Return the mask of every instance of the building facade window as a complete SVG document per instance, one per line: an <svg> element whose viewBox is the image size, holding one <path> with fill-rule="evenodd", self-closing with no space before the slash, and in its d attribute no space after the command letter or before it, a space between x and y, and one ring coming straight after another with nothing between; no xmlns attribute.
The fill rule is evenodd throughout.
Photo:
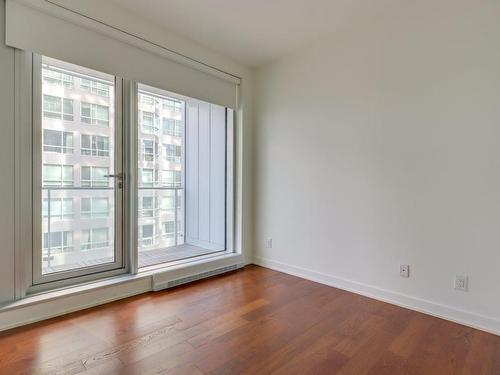
<svg viewBox="0 0 500 375"><path fill-rule="evenodd" d="M63 98L55 96L44 94L43 97L43 116L47 118L60 119L67 121L74 121L73 100L68 98Z"/></svg>
<svg viewBox="0 0 500 375"><path fill-rule="evenodd" d="M175 163L181 163L182 147L178 145L168 144L164 144L163 147L164 155L164 159L167 161Z"/></svg>
<svg viewBox="0 0 500 375"><path fill-rule="evenodd" d="M162 236L165 238L174 238L175 234L175 221L167 221L162 223L163 230L162 232Z"/></svg>
<svg viewBox="0 0 500 375"><path fill-rule="evenodd" d="M144 133L152 134L156 134L159 130L157 124L156 125L155 114L152 112L142 111L142 128Z"/></svg>
<svg viewBox="0 0 500 375"><path fill-rule="evenodd" d="M182 137L183 133L183 125L182 121L164 117L162 120L162 131L164 135L167 135L177 137Z"/></svg>
<svg viewBox="0 0 500 375"><path fill-rule="evenodd" d="M153 187L158 181L158 170L156 170L152 168L142 168L141 173L141 186L144 187Z"/></svg>
<svg viewBox="0 0 500 375"><path fill-rule="evenodd" d="M143 159L145 161L154 161L158 153L158 143L152 140L148 139L143 139L142 143Z"/></svg>
<svg viewBox="0 0 500 375"><path fill-rule="evenodd" d="M105 176L109 174L109 168L107 167L85 166L81 166L81 187L109 187L109 178Z"/></svg>
<svg viewBox="0 0 500 375"><path fill-rule="evenodd" d="M81 121L88 124L102 126L109 126L109 107L97 104L82 102L81 105Z"/></svg>
<svg viewBox="0 0 500 375"><path fill-rule="evenodd" d="M74 78L71 74L66 74L60 71L46 67L42 69L43 80L44 84L47 84L61 86L72 89L74 88Z"/></svg>
<svg viewBox="0 0 500 375"><path fill-rule="evenodd" d="M81 89L88 92L104 97L108 97L110 96L110 92L111 86L108 84L104 83L94 80L90 79L82 78L80 84Z"/></svg>
<svg viewBox="0 0 500 375"><path fill-rule="evenodd" d="M141 229L139 235L139 242L140 246L146 247L149 246L153 246L155 243L155 225L153 224L145 224L140 227Z"/></svg>
<svg viewBox="0 0 500 375"><path fill-rule="evenodd" d="M71 132L60 131L56 130L44 129L43 132L43 152L68 153L73 153L73 133Z"/></svg>
<svg viewBox="0 0 500 375"><path fill-rule="evenodd" d="M105 248L110 246L109 235L108 228L94 228L90 229L86 229L81 231L80 245L80 249L83 251Z"/></svg>
<svg viewBox="0 0 500 375"><path fill-rule="evenodd" d="M52 231L49 236L47 232L43 234L43 256L47 256L50 250L51 255L55 254L72 252L74 250L73 245L73 231Z"/></svg>
<svg viewBox="0 0 500 375"><path fill-rule="evenodd" d="M154 107L155 105L155 99L152 97L147 95L141 94L140 95L140 104L143 106Z"/></svg>
<svg viewBox="0 0 500 375"><path fill-rule="evenodd" d="M81 197L81 207L80 214L82 218L103 218L108 217L110 212L109 201L108 197Z"/></svg>
<svg viewBox="0 0 500 375"><path fill-rule="evenodd" d="M174 112L181 112L182 110L182 103L177 101L166 99L164 99L162 104L164 109Z"/></svg>
<svg viewBox="0 0 500 375"><path fill-rule="evenodd" d="M96 135L90 135L82 134L81 139L81 154L91 156L103 156L105 157L109 156L109 137Z"/></svg>
<svg viewBox="0 0 500 375"><path fill-rule="evenodd" d="M50 198L50 211L49 208L49 198L44 198L42 204L42 215L46 218L50 217L51 220L65 220L73 218L73 198Z"/></svg>
<svg viewBox="0 0 500 375"><path fill-rule="evenodd" d="M175 191L171 191L167 190L161 198L161 199L160 207L162 211L174 212L175 202Z"/></svg>
<svg viewBox="0 0 500 375"><path fill-rule="evenodd" d="M44 164L42 170L42 174L43 186L52 187L66 187L73 186L73 166L69 165L60 165Z"/></svg>
<svg viewBox="0 0 500 375"><path fill-rule="evenodd" d="M162 172L162 181L161 179L162 186L175 188L179 188L182 187L182 171L165 170L163 171Z"/></svg>
<svg viewBox="0 0 500 375"><path fill-rule="evenodd" d="M158 203L154 196L143 196L141 200L141 216L146 217L152 217L155 215L155 211L158 207L157 203Z"/></svg>

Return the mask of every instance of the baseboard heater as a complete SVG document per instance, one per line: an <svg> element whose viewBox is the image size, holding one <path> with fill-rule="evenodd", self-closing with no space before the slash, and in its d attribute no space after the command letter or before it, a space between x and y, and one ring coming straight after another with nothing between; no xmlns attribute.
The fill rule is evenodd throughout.
<svg viewBox="0 0 500 375"><path fill-rule="evenodd" d="M244 264L235 264L200 273L180 278L170 280L166 280L162 274L157 274L153 275L152 282L152 287L153 291L158 291L166 289L171 288L184 284L199 280L213 276L236 270L240 268L244 267Z"/></svg>

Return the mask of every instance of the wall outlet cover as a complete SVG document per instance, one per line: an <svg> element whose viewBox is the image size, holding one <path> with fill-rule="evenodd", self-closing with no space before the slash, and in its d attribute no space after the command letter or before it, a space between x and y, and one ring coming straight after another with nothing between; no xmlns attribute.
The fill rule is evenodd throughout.
<svg viewBox="0 0 500 375"><path fill-rule="evenodd" d="M268 238L266 241L266 247L270 249L271 249L273 245L273 241L272 238Z"/></svg>
<svg viewBox="0 0 500 375"><path fill-rule="evenodd" d="M400 276L402 277L409 278L410 266L408 265L400 265Z"/></svg>
<svg viewBox="0 0 500 375"><path fill-rule="evenodd" d="M468 291L468 276L464 275L456 275L455 279L454 288L457 290L464 291Z"/></svg>

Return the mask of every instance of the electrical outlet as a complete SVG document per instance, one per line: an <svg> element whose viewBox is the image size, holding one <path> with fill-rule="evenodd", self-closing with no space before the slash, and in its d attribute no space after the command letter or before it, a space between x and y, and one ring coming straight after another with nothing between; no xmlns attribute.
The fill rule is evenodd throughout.
<svg viewBox="0 0 500 375"><path fill-rule="evenodd" d="M464 291L468 291L468 277L464 275L456 275L455 280L454 288L457 290Z"/></svg>
<svg viewBox="0 0 500 375"><path fill-rule="evenodd" d="M268 238L266 241L266 247L270 249L273 247L273 242L272 238Z"/></svg>
<svg viewBox="0 0 500 375"><path fill-rule="evenodd" d="M410 266L408 265L400 265L400 276L402 277L409 278Z"/></svg>

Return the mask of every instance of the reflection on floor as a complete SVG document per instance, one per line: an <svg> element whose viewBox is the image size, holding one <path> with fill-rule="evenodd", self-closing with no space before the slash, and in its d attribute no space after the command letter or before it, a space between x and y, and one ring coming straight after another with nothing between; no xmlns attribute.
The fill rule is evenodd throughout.
<svg viewBox="0 0 500 375"><path fill-rule="evenodd" d="M138 263L140 268L158 264L170 262L218 252L221 250L211 250L188 244L180 245L166 248L143 251L139 251Z"/></svg>

